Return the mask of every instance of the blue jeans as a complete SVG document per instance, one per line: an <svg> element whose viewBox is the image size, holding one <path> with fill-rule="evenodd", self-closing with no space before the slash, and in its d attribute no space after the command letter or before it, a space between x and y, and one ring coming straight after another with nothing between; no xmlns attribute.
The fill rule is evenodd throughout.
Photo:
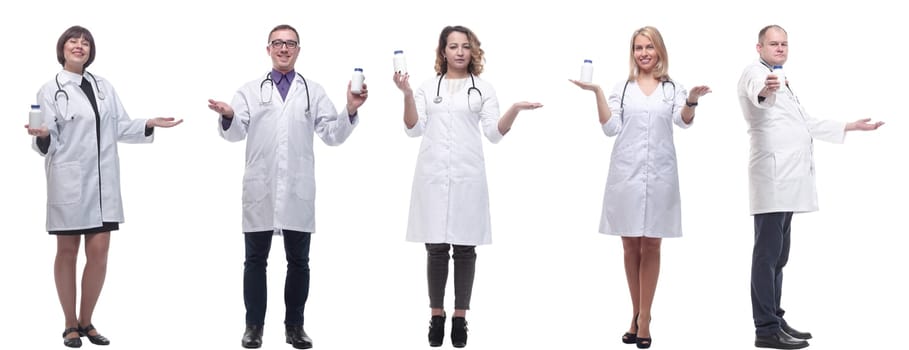
<svg viewBox="0 0 909 350"><path fill-rule="evenodd" d="M284 296L285 302L285 325L303 325L305 304L308 297L310 278L309 257L311 233L283 230L283 236L287 265ZM246 308L246 325L264 325L267 300L266 272L267 262L273 235L272 230L262 232L245 232L245 256L243 281L244 285L244 300Z"/></svg>

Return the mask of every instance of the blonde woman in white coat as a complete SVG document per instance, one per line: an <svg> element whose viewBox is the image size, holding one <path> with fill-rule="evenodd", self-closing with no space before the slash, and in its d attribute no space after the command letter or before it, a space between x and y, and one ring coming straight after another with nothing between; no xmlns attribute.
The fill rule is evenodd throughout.
<svg viewBox="0 0 909 350"><path fill-rule="evenodd" d="M423 137L417 162L412 192L407 237L408 241L425 243L428 257L427 269L431 314L429 340L430 346L442 346L446 314L443 307L443 300L448 271L449 249L453 245L455 292L455 309L452 321L451 341L454 347L464 347L467 339L466 314L470 300L476 261L475 245L491 244L490 218L488 193L481 139L481 132L491 143L497 143L509 130L520 111L542 107L541 103L521 102L515 103L500 117L496 93L491 85L477 76L483 71L484 53L475 34L467 28L460 26L447 26L440 33L435 67L437 76L428 80L415 91L410 88L409 75L396 72L393 79L404 95L404 122L407 134L412 137Z"/></svg>
<svg viewBox="0 0 909 350"><path fill-rule="evenodd" d="M632 35L630 49L630 71L628 80L617 84L608 99L598 85L572 80L578 87L595 92L600 123L606 136L617 136L612 153L600 227L600 233L622 236L626 276L633 305L633 314L630 329L622 338L623 343L636 344L638 348L649 348L652 342L650 332L651 308L659 274L661 237L681 237L681 212L677 166L673 138L673 124L681 128L688 128L693 121L699 98L711 91L708 86L697 86L688 91L680 84L671 80L668 74L668 54L659 31L650 26L637 29Z"/></svg>
<svg viewBox="0 0 909 350"><path fill-rule="evenodd" d="M110 83L101 77L85 71L95 58L96 48L92 34L82 26L72 26L61 35L57 43L57 59L64 69L39 89L37 99L42 108L43 125L37 128L26 127L28 134L34 136L33 147L45 160L47 183L47 231L57 237L57 251L54 266L54 275L58 296L65 316L64 346L81 347L81 336L86 336L93 344L108 345L110 340L99 334L92 324L92 316L105 279L110 236L110 232L118 229L124 218L120 192L118 142L133 143L149 143L153 141L154 127L171 127L182 123L171 118L130 119ZM86 263L82 277L82 291L78 317L76 311L76 266L81 236L85 236Z"/></svg>

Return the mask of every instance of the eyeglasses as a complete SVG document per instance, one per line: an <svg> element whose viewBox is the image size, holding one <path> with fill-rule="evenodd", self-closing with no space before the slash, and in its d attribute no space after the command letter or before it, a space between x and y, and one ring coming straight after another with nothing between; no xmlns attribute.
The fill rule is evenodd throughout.
<svg viewBox="0 0 909 350"><path fill-rule="evenodd" d="M298 42L296 41L290 40L286 41L280 40L275 40L271 41L270 46L275 49L278 49L285 45L288 49L294 49L298 47Z"/></svg>

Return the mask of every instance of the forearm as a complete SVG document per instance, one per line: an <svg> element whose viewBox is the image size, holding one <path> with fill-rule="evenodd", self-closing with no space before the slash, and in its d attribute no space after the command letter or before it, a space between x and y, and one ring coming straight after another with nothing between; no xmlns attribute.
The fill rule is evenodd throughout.
<svg viewBox="0 0 909 350"><path fill-rule="evenodd" d="M404 98L404 111L403 118L405 125L407 129L411 129L415 126L418 121L418 112L417 114L414 98L412 93L405 93Z"/></svg>
<svg viewBox="0 0 909 350"><path fill-rule="evenodd" d="M603 92L602 88L596 88L595 92L599 122L602 124L606 124L611 117L612 113L608 105L607 100Z"/></svg>
<svg viewBox="0 0 909 350"><path fill-rule="evenodd" d="M689 106L687 105L683 107L681 113L682 121L686 124L691 124L695 115L695 112L696 104L695 102L695 106Z"/></svg>
<svg viewBox="0 0 909 350"><path fill-rule="evenodd" d="M511 128L517 116L520 111L516 105L512 105L502 116L499 120L498 125L498 129L500 134L505 135Z"/></svg>

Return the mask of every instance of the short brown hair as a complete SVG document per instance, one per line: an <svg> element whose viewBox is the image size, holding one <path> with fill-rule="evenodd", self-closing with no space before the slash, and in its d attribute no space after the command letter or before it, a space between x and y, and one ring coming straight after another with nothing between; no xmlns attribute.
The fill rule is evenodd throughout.
<svg viewBox="0 0 909 350"><path fill-rule="evenodd" d="M287 24L282 24L275 27L270 31L268 40L269 39L270 41L271 34L272 34L277 31L282 30L290 30L294 32L297 37L298 43L299 44L300 37L296 29L293 27Z"/></svg>
<svg viewBox="0 0 909 350"><path fill-rule="evenodd" d="M57 58L58 62L65 67L64 46L67 41L73 38L83 38L89 42L90 46L88 61L84 64L83 69L88 68L93 61L96 55L96 47L95 42L91 33L88 29L77 25L69 28L59 37L56 48Z"/></svg>

